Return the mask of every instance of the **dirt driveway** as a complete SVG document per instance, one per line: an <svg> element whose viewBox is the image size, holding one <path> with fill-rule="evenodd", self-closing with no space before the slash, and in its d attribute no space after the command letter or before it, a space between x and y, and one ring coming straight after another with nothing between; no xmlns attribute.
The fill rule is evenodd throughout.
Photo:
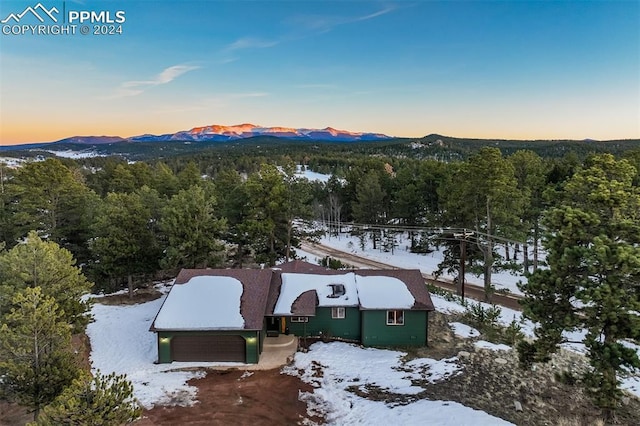
<svg viewBox="0 0 640 426"><path fill-rule="evenodd" d="M142 420L135 423L140 426L161 425L288 425L302 424L305 418L309 419L306 413L306 403L299 400L299 392L309 392L314 388L302 382L298 378L280 373L280 369L249 371L235 370L210 370L204 379L192 379L189 384L198 388L197 403L191 407L158 407L145 411ZM321 418L310 418L313 422L322 423Z"/></svg>

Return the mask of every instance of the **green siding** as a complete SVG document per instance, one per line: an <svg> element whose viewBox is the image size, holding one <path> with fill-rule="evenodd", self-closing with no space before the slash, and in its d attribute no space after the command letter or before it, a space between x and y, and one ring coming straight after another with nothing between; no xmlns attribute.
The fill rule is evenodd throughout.
<svg viewBox="0 0 640 426"><path fill-rule="evenodd" d="M263 320L263 327L261 331L260 329L259 336L259 343L260 341L259 350L260 355L263 351L264 343L266 336L266 320Z"/></svg>
<svg viewBox="0 0 640 426"><path fill-rule="evenodd" d="M246 344L246 363L250 364L254 364L258 363L262 344L261 331L174 331L157 331L158 347L158 363L169 363L173 361L171 357L170 342L171 338L178 335L239 335L245 338Z"/></svg>
<svg viewBox="0 0 640 426"><path fill-rule="evenodd" d="M287 327L292 334L303 337L327 335L326 336L351 340L360 340L361 336L360 332L361 328L360 312L357 307L345 307L345 318L341 319L333 319L331 316L332 308L322 307L316 308L316 316L310 317L307 323L296 323L292 322L290 317L286 318Z"/></svg>
<svg viewBox="0 0 640 426"><path fill-rule="evenodd" d="M362 311L362 344L366 346L425 346L427 338L427 311L416 311L404 310L404 325L386 325L386 310L375 311L371 311Z"/></svg>

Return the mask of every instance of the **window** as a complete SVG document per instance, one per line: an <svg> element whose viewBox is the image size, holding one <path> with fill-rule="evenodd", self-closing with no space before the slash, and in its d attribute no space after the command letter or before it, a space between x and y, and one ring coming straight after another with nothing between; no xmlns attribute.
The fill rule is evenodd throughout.
<svg viewBox="0 0 640 426"><path fill-rule="evenodd" d="M404 311L400 310L389 310L391 311L387 311L387 325L404 325Z"/></svg>
<svg viewBox="0 0 640 426"><path fill-rule="evenodd" d="M333 307L332 310L332 318L335 319L344 319L345 317L345 308L343 307Z"/></svg>
<svg viewBox="0 0 640 426"><path fill-rule="evenodd" d="M300 316L292 316L291 318L291 322L294 323L303 323L308 322L308 317Z"/></svg>

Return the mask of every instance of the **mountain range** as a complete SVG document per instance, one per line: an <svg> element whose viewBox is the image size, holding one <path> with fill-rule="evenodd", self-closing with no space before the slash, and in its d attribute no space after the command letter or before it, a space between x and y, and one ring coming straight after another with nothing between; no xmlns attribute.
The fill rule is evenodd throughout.
<svg viewBox="0 0 640 426"><path fill-rule="evenodd" d="M147 134L125 138L117 136L76 136L60 140L54 143L92 144L107 144L121 142L158 142L181 141L209 142L230 141L260 136L270 136L284 139L299 140L319 140L345 142L358 141L375 141L389 139L393 137L378 133L365 133L340 130L329 127L322 129L292 128L284 127L267 127L247 123L233 126L213 125L192 128L191 130L179 131L175 133L158 135Z"/></svg>

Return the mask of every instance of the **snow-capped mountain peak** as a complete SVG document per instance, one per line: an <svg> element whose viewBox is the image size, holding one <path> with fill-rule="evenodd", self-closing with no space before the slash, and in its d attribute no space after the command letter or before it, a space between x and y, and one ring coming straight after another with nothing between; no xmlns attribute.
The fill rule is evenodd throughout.
<svg viewBox="0 0 640 426"><path fill-rule="evenodd" d="M215 124L206 126L196 127L185 131L181 131L171 134L157 136L153 135L143 135L129 138L133 141L158 141L169 140L192 141L223 141L241 139L259 136L273 136L287 139L306 140L364 141L368 141L388 139L392 137L383 134L354 132L327 127L323 129L291 128L287 127L266 127L249 123L228 126Z"/></svg>

